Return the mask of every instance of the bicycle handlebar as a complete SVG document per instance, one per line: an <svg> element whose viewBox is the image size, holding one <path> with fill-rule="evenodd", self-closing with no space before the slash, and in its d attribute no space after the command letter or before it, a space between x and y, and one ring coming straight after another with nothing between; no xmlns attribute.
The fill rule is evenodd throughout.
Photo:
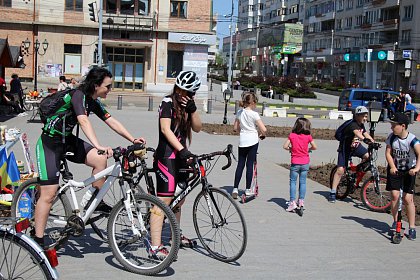
<svg viewBox="0 0 420 280"><path fill-rule="evenodd" d="M126 148L119 147L111 149L113 150L113 155L114 159L118 160L121 156L126 155L127 155L132 152L145 149L145 147L143 143L138 143L131 145ZM105 151L103 150L98 150L97 154L101 155L105 154Z"/></svg>
<svg viewBox="0 0 420 280"><path fill-rule="evenodd" d="M195 155L195 158L200 160L204 160L211 159L215 156L222 156L222 155L226 157L228 161L226 165L221 168L223 170L225 170L231 166L231 161L232 163L231 157L233 146L230 144L228 144L226 149L222 151L219 151L211 153L199 155Z"/></svg>

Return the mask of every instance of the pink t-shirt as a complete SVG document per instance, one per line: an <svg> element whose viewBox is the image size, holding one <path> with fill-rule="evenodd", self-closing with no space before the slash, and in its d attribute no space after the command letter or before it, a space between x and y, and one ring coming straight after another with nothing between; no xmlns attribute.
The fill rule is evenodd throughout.
<svg viewBox="0 0 420 280"><path fill-rule="evenodd" d="M288 138L290 140L292 148L291 149L291 163L294 164L309 164L310 160L309 155L309 143L313 141L313 139L311 135L310 135L291 133Z"/></svg>

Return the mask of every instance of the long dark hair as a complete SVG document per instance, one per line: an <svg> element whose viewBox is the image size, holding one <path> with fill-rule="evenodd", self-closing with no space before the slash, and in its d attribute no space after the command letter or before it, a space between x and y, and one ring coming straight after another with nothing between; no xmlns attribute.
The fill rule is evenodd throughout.
<svg viewBox="0 0 420 280"><path fill-rule="evenodd" d="M305 118L298 118L296 121L292 130L292 133L308 135L312 134L310 132L311 128L311 124L309 120Z"/></svg>
<svg viewBox="0 0 420 280"><path fill-rule="evenodd" d="M187 119L185 119L185 109L181 104L178 99L180 94L181 89L176 85L175 84L172 92L170 96L172 100L173 103L173 107L175 111L175 125L176 129L180 130L184 135L187 135L188 143L191 144L192 132L192 125L191 116L189 113Z"/></svg>
<svg viewBox="0 0 420 280"><path fill-rule="evenodd" d="M88 73L85 78L81 83L78 88L88 96L88 97L92 97L95 91L95 86L100 86L102 83L105 77L113 78L111 73L108 69L100 67L93 67Z"/></svg>

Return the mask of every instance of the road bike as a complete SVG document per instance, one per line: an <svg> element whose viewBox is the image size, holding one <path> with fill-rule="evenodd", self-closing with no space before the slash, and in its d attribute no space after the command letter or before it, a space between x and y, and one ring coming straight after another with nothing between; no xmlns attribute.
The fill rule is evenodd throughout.
<svg viewBox="0 0 420 280"><path fill-rule="evenodd" d="M61 172L64 183L58 188L48 219L46 231L50 243L47 248L59 248L67 241L70 236L78 237L82 235L87 225L92 224L99 219L103 218L102 213L95 217L95 209L117 180L121 189L121 198L109 214L107 226L108 242L116 259L129 271L145 275L154 275L167 268L176 258L180 242L180 231L174 214L169 207L156 197L145 193L135 193L131 184L133 175L136 171L136 167L131 164L132 159L143 153L144 148L142 144L135 144L125 148L120 147L113 149L113 156L115 164L81 182L73 181L73 175L69 172L66 159L62 161ZM12 215L16 217L28 217L33 223L33 215L39 193L39 184L38 179L32 179L23 183L16 192L12 205ZM164 222L162 232L162 242L170 253L164 258L158 258L151 249L150 216L155 214L164 216ZM76 196L76 191L91 185L102 178L106 179L101 189L93 194L84 208L80 209ZM69 193L72 204L71 206L67 193Z"/></svg>
<svg viewBox="0 0 420 280"><path fill-rule="evenodd" d="M179 204L192 190L201 185L201 190L198 194L193 204L193 222L196 233L201 243L208 253L216 259L225 262L232 262L237 260L244 254L247 244L247 229L244 217L239 207L234 201L228 193L215 187L208 181L207 177L214 166L212 162L216 157L225 156L228 161L226 165L221 168L225 170L231 166L232 145L229 144L225 150L211 153L193 156L193 160L189 167L180 169L179 173L189 174L187 181L178 184L175 196L170 204L172 210L177 209ZM137 165L141 167L134 184L139 186L138 188L140 192L145 192L140 183L141 179L145 177L146 191L156 196L156 194L151 173L154 173L154 169L148 167L144 159L140 159ZM147 151L154 152L153 148L147 148Z"/></svg>
<svg viewBox="0 0 420 280"><path fill-rule="evenodd" d="M58 265L57 256L55 250L53 249L45 251L32 239L23 233L29 227L29 221L26 219L19 221L14 218L0 218L0 279L31 279L35 280L40 279L58 279L59 275L55 267Z"/></svg>
<svg viewBox="0 0 420 280"><path fill-rule="evenodd" d="M363 204L369 209L376 212L388 212L391 206L391 200L390 193L386 190L387 176L380 175L376 164L378 149L382 146L377 142L368 144L368 152L369 156L367 161L362 161L359 165L354 165L350 158L349 163L337 187L336 195L337 199L343 200L350 194L354 193L357 188L361 188L361 192L360 194ZM330 188L332 188L333 181L335 173L337 172L338 166L335 166L332 170L330 176ZM362 182L367 172L370 172L370 176Z"/></svg>

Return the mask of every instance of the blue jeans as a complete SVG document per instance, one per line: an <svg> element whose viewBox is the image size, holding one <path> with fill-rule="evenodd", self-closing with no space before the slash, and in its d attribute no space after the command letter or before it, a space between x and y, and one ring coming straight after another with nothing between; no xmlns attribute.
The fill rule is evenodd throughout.
<svg viewBox="0 0 420 280"><path fill-rule="evenodd" d="M306 190L306 183L307 173L309 169L309 164L291 164L290 171L290 201L292 201L296 200L296 183L298 175L299 175L299 199L303 199L305 198Z"/></svg>

